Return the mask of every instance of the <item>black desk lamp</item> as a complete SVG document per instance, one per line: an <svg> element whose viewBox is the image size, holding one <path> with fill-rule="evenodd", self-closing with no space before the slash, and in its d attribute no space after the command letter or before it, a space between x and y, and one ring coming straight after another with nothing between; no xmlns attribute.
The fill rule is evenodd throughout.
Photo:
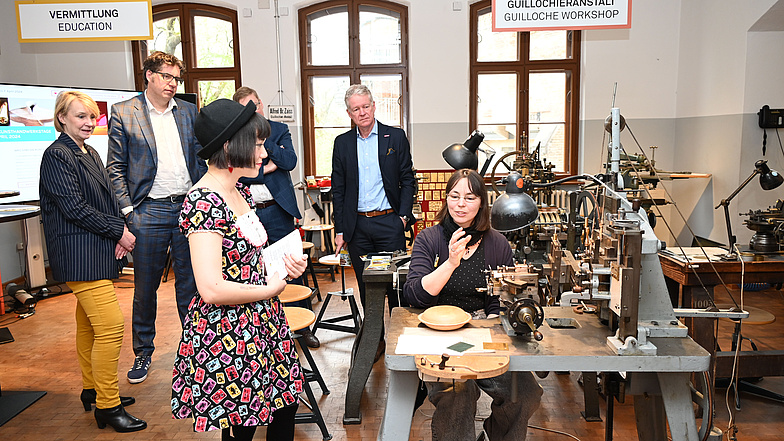
<svg viewBox="0 0 784 441"><path fill-rule="evenodd" d="M507 232L517 230L530 225L538 218L539 214L535 201L525 192L532 183L525 181L520 172L514 171L507 176L506 192L497 198L492 206L491 213L491 224L493 228L501 232Z"/></svg>
<svg viewBox="0 0 784 441"><path fill-rule="evenodd" d="M484 148L480 147L484 138L484 134L476 129L463 144L456 143L452 144L443 151L442 155L446 162L455 170L464 169L478 170L478 159L477 150L483 151L488 156L479 174L484 176L496 152L492 148L486 147Z"/></svg>
<svg viewBox="0 0 784 441"><path fill-rule="evenodd" d="M722 200L714 209L724 206L724 210L728 239L728 253L721 258L725 260L736 260L738 256L734 253L734 246L736 242L736 238L732 233L729 210L728 207L730 202L756 175L760 174L759 181L760 185L763 190L771 190L780 186L784 181L784 177L776 171L769 168L766 160L758 160L755 164L755 169L747 179L726 198Z"/></svg>

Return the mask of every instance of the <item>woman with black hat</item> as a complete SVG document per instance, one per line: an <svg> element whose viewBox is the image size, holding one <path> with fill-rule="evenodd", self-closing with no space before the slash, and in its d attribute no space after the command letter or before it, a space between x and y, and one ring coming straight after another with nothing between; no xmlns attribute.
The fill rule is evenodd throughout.
<svg viewBox="0 0 784 441"><path fill-rule="evenodd" d="M222 440L251 440L258 425L267 425L267 440L294 440L294 421L303 379L291 333L277 296L286 285L280 274L264 274L261 248L267 240L266 232L255 214L249 189L237 181L241 177L256 177L265 155L264 141L270 132L269 123L257 113L253 101L244 106L227 99L219 99L202 108L194 123L196 136L203 148L198 154L208 161L208 171L186 196L180 217L180 229L188 238L198 293L190 305L174 366L172 402L172 411L175 418L192 418L196 432L223 429ZM283 257L288 276L297 277L304 272L307 263L305 255Z"/></svg>

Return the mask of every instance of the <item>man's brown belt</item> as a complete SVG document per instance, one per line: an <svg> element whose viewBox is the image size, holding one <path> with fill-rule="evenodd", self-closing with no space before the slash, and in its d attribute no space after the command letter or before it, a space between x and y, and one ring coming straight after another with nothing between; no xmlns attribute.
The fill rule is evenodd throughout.
<svg viewBox="0 0 784 441"><path fill-rule="evenodd" d="M394 210L390 208L390 209L374 211L366 212L358 212L359 215L370 218L387 214L395 212L394 211Z"/></svg>

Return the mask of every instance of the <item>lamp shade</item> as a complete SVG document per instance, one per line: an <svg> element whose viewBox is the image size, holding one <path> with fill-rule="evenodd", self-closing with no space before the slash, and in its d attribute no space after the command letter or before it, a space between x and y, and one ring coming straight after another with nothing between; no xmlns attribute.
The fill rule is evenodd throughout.
<svg viewBox="0 0 784 441"><path fill-rule="evenodd" d="M454 170L465 169L478 170L478 157L476 153L484 138L484 134L476 129L463 144L455 143L446 148L442 153L443 158Z"/></svg>
<svg viewBox="0 0 784 441"><path fill-rule="evenodd" d="M506 192L497 198L493 204L491 211L491 224L494 229L503 232L507 232L517 230L525 227L533 223L538 217L539 213L535 201L523 190L524 184L524 180L521 174L517 172L513 172L508 175L507 179Z"/></svg>
<svg viewBox="0 0 784 441"><path fill-rule="evenodd" d="M760 176L759 179L760 185L763 190L771 190L780 186L784 181L784 177L776 171L770 169L765 160L759 160L755 163L755 167Z"/></svg>

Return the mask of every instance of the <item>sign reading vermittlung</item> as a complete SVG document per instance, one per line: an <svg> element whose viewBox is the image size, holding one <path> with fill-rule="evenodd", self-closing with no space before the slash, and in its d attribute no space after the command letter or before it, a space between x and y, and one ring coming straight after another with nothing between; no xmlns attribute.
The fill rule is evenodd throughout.
<svg viewBox="0 0 784 441"><path fill-rule="evenodd" d="M148 40L152 38L152 17L151 0L16 0L18 42L83 41L130 40Z"/></svg>
<svg viewBox="0 0 784 441"><path fill-rule="evenodd" d="M493 32L506 31L568 30L626 28L631 28L631 0L493 0L492 9L492 28Z"/></svg>

